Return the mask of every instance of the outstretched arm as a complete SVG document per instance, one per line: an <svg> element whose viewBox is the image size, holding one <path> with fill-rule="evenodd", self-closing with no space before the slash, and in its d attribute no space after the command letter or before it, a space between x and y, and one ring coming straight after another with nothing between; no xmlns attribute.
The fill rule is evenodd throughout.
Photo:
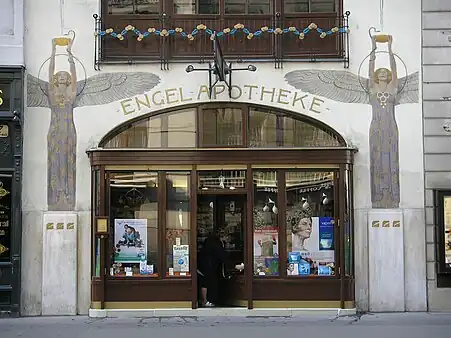
<svg viewBox="0 0 451 338"><path fill-rule="evenodd" d="M376 42L376 38L374 35L371 40L372 40L372 50L370 54L369 65L369 83L370 89L373 85L374 81L375 68L376 52L377 47Z"/></svg>
<svg viewBox="0 0 451 338"><path fill-rule="evenodd" d="M389 58L390 62L390 66L392 74L392 80L393 84L397 84L398 78L397 73L397 69L396 62L392 49L393 36L389 36L388 45Z"/></svg>
<svg viewBox="0 0 451 338"><path fill-rule="evenodd" d="M74 98L76 97L77 93L77 82L76 69L74 59L72 52L72 42L73 44L72 40L68 46L67 51L69 56L68 59L70 66L71 80L71 84L72 94Z"/></svg>
<svg viewBox="0 0 451 338"><path fill-rule="evenodd" d="M52 42L52 52L50 60L49 71L49 85L52 86L53 82L53 77L55 73L55 66L56 48L56 39L53 39Z"/></svg>

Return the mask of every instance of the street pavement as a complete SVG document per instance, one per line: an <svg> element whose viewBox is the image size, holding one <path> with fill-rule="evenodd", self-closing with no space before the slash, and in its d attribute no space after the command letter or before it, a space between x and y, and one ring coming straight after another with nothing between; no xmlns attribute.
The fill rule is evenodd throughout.
<svg viewBox="0 0 451 338"><path fill-rule="evenodd" d="M214 317L192 318L188 317L156 318L113 318L97 319L80 316L74 317L39 317L17 318L0 318L0 338L11 338L15 337L30 338L137 338L145 337L152 338L258 338L306 337L311 338L339 338L343 337L356 338L451 338L451 314L406 313L396 314L368 314L338 318L311 316L287 318L281 317Z"/></svg>

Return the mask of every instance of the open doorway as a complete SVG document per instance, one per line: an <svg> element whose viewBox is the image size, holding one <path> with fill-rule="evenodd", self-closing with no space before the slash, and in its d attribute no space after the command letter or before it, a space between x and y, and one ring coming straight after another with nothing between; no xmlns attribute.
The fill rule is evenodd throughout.
<svg viewBox="0 0 451 338"><path fill-rule="evenodd" d="M238 270L234 267L243 263L245 255L245 235L246 213L246 195L198 195L197 216L197 246L198 250L197 254L198 262L198 303L201 308L204 304L205 290L207 301L217 307L240 306L247 306L247 299L244 284L244 270ZM221 265L218 271L215 272L219 279L213 280L205 276L199 263L205 260L205 251L202 250L206 239L212 234L214 234L221 240L225 253L226 263ZM204 291L204 297L201 296ZM210 285L213 283L217 285Z"/></svg>

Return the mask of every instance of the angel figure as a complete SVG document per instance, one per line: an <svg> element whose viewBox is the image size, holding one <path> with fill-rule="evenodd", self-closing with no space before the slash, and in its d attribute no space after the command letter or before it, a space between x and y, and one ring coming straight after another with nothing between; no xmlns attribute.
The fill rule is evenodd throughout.
<svg viewBox="0 0 451 338"><path fill-rule="evenodd" d="M72 51L72 41L67 45L67 50L70 72L62 71L55 72L55 66L57 39L52 39L52 52L49 65L49 82L41 80L29 74L27 80L27 107L46 107L51 109L51 117L47 140L47 202L49 211L71 211L75 210L76 184L76 170L77 134L73 116L75 107L80 107L106 104L133 96L149 91L159 83L160 79L157 75L150 73L127 73L123 72L99 74L77 82L76 68Z"/></svg>
<svg viewBox="0 0 451 338"><path fill-rule="evenodd" d="M373 208L394 209L399 208L400 198L399 167L399 143L398 128L395 116L395 107L400 104L411 103L417 103L419 99L419 82L418 72L413 73L398 80L395 56L392 50L393 36L388 36L388 52L391 69L383 68L375 69L376 54L377 46L375 37L372 36L372 49L369 59L369 79L363 78L346 71L324 70L302 70L289 72L285 76L286 81L297 89L333 100L346 103L353 103L370 104L372 108L372 118L369 131L371 200Z"/></svg>

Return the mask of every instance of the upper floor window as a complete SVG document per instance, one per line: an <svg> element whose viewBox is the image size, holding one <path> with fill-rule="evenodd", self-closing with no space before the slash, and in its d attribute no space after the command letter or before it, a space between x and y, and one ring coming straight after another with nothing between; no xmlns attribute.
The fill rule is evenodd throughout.
<svg viewBox="0 0 451 338"><path fill-rule="evenodd" d="M181 15L186 14L219 14L219 0L173 0L173 13Z"/></svg>
<svg viewBox="0 0 451 338"><path fill-rule="evenodd" d="M164 0L108 0L108 14L159 14L161 11L161 3Z"/></svg>
<svg viewBox="0 0 451 338"><path fill-rule="evenodd" d="M336 0L284 0L284 9L285 13L312 13L323 12L332 13L337 11Z"/></svg>
<svg viewBox="0 0 451 338"><path fill-rule="evenodd" d="M273 4L272 0L225 0L225 14L269 14L272 12L272 8Z"/></svg>

